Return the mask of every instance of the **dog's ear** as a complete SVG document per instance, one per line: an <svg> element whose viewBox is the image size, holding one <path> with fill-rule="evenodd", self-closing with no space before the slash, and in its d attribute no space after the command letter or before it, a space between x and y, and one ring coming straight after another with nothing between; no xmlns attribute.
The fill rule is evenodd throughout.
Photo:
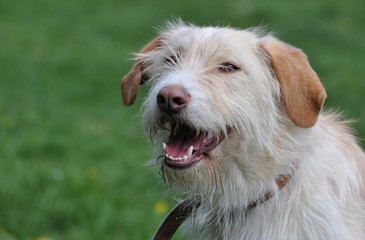
<svg viewBox="0 0 365 240"><path fill-rule="evenodd" d="M144 73L143 75L143 69L147 67L146 63L141 59L137 59L136 62L130 72L123 77L121 83L121 91L122 95L123 103L125 106L129 106L133 104L137 96L139 86L148 80L148 75L147 77ZM145 46L140 52L140 54L145 54L155 49L160 46L162 36L159 36Z"/></svg>
<svg viewBox="0 0 365 240"><path fill-rule="evenodd" d="M301 50L280 41L270 36L261 46L268 55L270 59L270 65L280 85L282 96L287 114L293 123L298 126L304 128L308 128L314 126L317 120L326 96L326 92L317 75L309 64L307 57Z"/></svg>

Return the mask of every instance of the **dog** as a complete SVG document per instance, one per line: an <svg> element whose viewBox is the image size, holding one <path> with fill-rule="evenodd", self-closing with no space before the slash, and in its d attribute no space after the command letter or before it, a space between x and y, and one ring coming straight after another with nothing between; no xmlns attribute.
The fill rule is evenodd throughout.
<svg viewBox="0 0 365 240"><path fill-rule="evenodd" d="M365 239L365 155L352 133L348 122L341 120L340 115L332 111L321 111L327 94L317 75L310 65L306 56L301 50L257 29L240 30L227 27L200 27L179 21L167 25L154 40L147 44L136 56L136 61L131 71L123 77L121 87L124 105L128 106L134 103L140 84L148 84L150 89L142 107L144 130L156 147L161 174L174 191L184 198L200 201L184 225L186 236L195 239L312 239Z"/></svg>

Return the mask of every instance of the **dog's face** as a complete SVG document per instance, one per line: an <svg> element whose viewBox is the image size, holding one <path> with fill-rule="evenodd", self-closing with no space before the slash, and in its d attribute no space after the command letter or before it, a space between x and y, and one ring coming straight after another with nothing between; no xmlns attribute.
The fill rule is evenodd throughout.
<svg viewBox="0 0 365 240"><path fill-rule="evenodd" d="M279 144L276 139L288 122L294 126L309 127L314 126L325 96L325 92L316 75L310 67L304 54L299 50L283 43L270 36L261 37L253 31L243 31L226 28L202 28L184 25L171 27L144 48L137 56L136 64L130 73L123 78L122 85L123 100L126 105L132 104L137 94L139 84L148 83L151 87L143 107L144 127L162 155L162 170L170 182L190 188L206 189L207 183L216 182L218 177L243 168L245 159L252 162L253 157L269 158L274 145Z"/></svg>

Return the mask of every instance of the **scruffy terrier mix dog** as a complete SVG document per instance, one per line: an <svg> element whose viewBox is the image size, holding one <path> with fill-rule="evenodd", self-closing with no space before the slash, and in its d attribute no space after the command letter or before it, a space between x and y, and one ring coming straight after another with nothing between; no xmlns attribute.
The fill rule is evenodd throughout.
<svg viewBox="0 0 365 240"><path fill-rule="evenodd" d="M181 23L170 24L160 35L137 54L135 66L122 80L122 93L125 106L133 104L140 84L149 84L151 88L143 106L144 129L157 147L162 174L171 186L184 197L200 201L185 224L187 235L195 239L291 239L365 239L365 155L346 123L339 121L337 114L320 111L327 94L318 77L309 64L306 56L301 50L282 42L271 35L264 35L255 30L239 30L222 27L199 27Z"/></svg>

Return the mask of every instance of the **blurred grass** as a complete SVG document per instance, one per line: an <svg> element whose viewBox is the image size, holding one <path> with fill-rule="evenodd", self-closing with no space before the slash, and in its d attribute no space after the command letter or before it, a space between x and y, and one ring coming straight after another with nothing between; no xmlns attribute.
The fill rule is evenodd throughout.
<svg viewBox="0 0 365 240"><path fill-rule="evenodd" d="M0 223L0 240L25 239L29 240L64 239L149 239L169 208L174 204L160 180L157 169L153 170L142 165L149 159L151 147L146 144L142 136L140 120L136 115L144 94L140 94L136 104L129 108L122 107L119 86L122 75L128 72L133 63L127 59L155 36L154 26L160 26L164 20L174 16L201 25L231 25L235 27L266 26L284 40L303 49L308 55L311 63L327 89L328 97L325 106L341 109L346 117L360 120L354 125L360 137L365 138L365 84L364 77L365 43L365 2L361 0L335 1L246 0L238 1L169 1L165 0L149 1L105 1L85 0L65 1L43 0L26 0L20 1L0 0Z"/></svg>

